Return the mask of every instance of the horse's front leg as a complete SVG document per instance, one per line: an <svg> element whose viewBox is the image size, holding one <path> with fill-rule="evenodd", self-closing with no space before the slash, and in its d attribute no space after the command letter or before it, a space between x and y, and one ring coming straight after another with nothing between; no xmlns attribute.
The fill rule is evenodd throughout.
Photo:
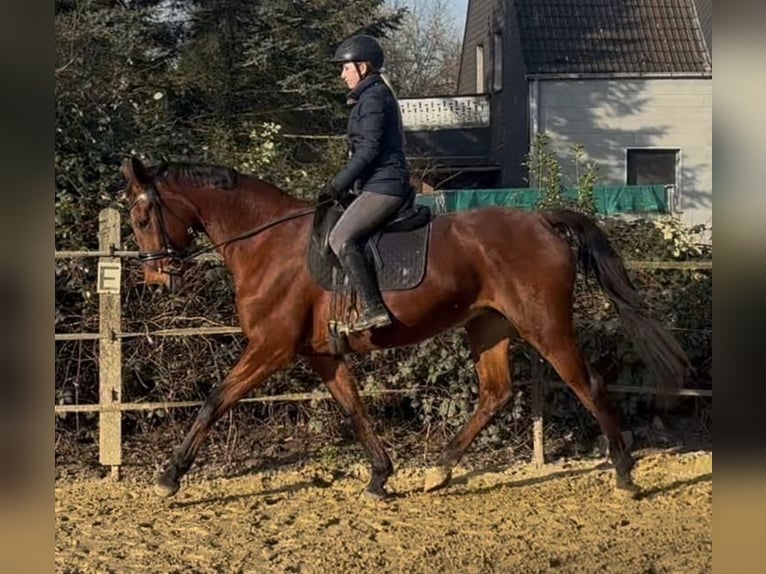
<svg viewBox="0 0 766 574"><path fill-rule="evenodd" d="M155 487L155 491L159 496L168 497L174 495L180 487L180 480L191 466L206 434L216 421L248 393L263 384L270 375L288 365L293 356L292 347L285 345L281 348L265 344L263 340L251 340L241 358L222 383L210 393L200 410L190 430L181 445L173 455L170 462ZM273 336L272 340L280 338Z"/></svg>
<svg viewBox="0 0 766 574"><path fill-rule="evenodd" d="M310 357L310 362L344 412L350 419L356 436L362 445L371 461L372 467L371 479L367 487L366 492L374 497L384 499L387 495L384 487L387 480L393 472L393 465L380 440L374 430L372 422L359 395L356 381L344 360L328 356Z"/></svg>

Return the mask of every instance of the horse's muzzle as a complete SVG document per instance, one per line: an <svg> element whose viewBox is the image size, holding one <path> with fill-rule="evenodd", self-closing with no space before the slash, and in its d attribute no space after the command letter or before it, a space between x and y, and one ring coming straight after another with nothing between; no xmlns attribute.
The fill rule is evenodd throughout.
<svg viewBox="0 0 766 574"><path fill-rule="evenodd" d="M172 271L167 271L163 269L157 270L146 268L144 270L144 279L146 284L153 285L160 285L172 292L176 292L180 290L183 282L180 272Z"/></svg>

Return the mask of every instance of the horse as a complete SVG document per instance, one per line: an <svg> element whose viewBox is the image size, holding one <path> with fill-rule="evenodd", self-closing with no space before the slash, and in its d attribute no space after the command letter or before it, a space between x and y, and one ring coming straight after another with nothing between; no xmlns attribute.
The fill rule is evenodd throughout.
<svg viewBox="0 0 766 574"><path fill-rule="evenodd" d="M493 207L432 215L425 269L421 282L411 289L383 291L383 299L393 318L391 326L349 335L345 354L334 348L327 328L333 294L317 282L308 269L306 254L311 240L317 203L298 199L262 179L226 167L204 164L165 162L151 166L132 156L120 168L127 184L123 192L146 281L175 290L181 288L196 233L204 233L221 256L233 280L238 321L248 343L237 363L207 396L192 425L154 485L155 493L166 498L177 493L210 428L244 396L262 386L272 374L289 366L297 357L304 357L345 413L372 466L366 493L381 500L390 495L384 485L395 469L375 430L346 359L349 353L362 354L381 349L413 345L451 329L465 329L479 385L478 406L426 472L423 489L428 492L448 486L453 470L476 437L512 397L510 344L521 339L533 347L553 368L595 418L608 441L608 456L615 473L614 492L633 498L642 491L631 476L635 461L625 444L618 417L601 376L588 363L575 338L573 314L574 286L578 269L592 275L613 304L661 393L672 394L691 370L689 360L676 340L646 311L621 259L604 230L591 217L569 210L532 211Z"/></svg>

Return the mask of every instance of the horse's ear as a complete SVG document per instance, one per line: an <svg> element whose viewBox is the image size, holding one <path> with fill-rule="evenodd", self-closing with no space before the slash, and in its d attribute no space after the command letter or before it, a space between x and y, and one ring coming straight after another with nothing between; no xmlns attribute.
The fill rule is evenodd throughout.
<svg viewBox="0 0 766 574"><path fill-rule="evenodd" d="M133 173L137 180L139 184L144 185L149 182L150 179L147 172L145 167L141 160L134 156L131 156L131 165Z"/></svg>
<svg viewBox="0 0 766 574"><path fill-rule="evenodd" d="M125 159L122 163L120 170L124 178L129 181L132 179L132 171L130 165L130 160Z"/></svg>
<svg viewBox="0 0 766 574"><path fill-rule="evenodd" d="M122 172L126 179L130 180L134 180L141 185L144 185L150 180L145 167L141 160L134 156L130 158L123 163Z"/></svg>

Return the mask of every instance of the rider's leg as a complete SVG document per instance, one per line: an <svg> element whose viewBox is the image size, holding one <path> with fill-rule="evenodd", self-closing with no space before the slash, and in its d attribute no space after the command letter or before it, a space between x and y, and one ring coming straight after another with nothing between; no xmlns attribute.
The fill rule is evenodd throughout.
<svg viewBox="0 0 766 574"><path fill-rule="evenodd" d="M362 251L361 242L368 237L394 216L403 203L404 198L370 192L364 192L353 201L340 218L330 235L330 245L359 294L362 304L362 310L356 323L350 327L354 331L361 331L390 324L391 320L385 306L373 272L368 266Z"/></svg>

